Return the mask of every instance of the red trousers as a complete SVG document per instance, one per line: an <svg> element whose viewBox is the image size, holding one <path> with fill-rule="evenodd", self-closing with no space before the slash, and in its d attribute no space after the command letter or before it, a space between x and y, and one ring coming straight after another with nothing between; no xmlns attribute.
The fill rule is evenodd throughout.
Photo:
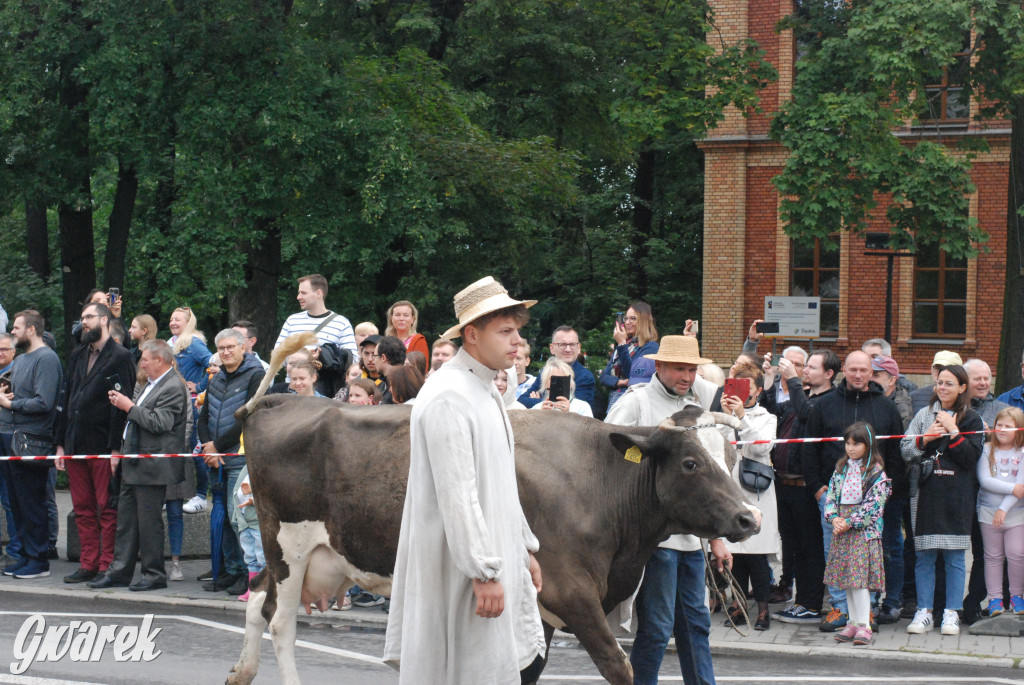
<svg viewBox="0 0 1024 685"><path fill-rule="evenodd" d="M109 460L69 460L65 462L68 475L70 491L81 548L80 567L90 570L105 571L113 560L117 521L117 512L108 507L111 473Z"/></svg>

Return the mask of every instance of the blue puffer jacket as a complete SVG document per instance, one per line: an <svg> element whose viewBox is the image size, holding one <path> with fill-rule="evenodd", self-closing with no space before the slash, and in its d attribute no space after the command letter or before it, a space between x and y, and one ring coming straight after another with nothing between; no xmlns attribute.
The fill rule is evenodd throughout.
<svg viewBox="0 0 1024 685"><path fill-rule="evenodd" d="M241 426L236 423L234 413L246 403L255 393L265 374L263 367L253 354L246 354L240 366L233 372L229 373L223 369L210 380L199 421L199 437L201 442L206 443L212 440L218 452L238 452L240 444ZM226 468L239 468L245 464L245 457L241 456L224 458Z"/></svg>

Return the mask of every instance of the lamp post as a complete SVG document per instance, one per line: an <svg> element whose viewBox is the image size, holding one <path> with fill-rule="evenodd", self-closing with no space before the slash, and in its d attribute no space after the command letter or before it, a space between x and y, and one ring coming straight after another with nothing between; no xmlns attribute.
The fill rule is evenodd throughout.
<svg viewBox="0 0 1024 685"><path fill-rule="evenodd" d="M893 341L891 336L892 310L894 259L899 258L915 258L915 253L888 249L888 245L890 234L886 232L866 232L865 237L865 245L867 249L864 256L883 256L887 258L885 333L885 340L891 344Z"/></svg>

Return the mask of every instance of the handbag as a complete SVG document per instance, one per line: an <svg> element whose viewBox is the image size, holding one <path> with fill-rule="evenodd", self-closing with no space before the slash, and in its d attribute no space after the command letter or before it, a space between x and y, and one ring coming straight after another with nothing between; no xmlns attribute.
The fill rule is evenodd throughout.
<svg viewBox="0 0 1024 685"><path fill-rule="evenodd" d="M739 480L740 484L744 489L756 493L759 498L760 493L767 490L772 484L775 478L775 471L771 466L745 457L740 459L739 468Z"/></svg>

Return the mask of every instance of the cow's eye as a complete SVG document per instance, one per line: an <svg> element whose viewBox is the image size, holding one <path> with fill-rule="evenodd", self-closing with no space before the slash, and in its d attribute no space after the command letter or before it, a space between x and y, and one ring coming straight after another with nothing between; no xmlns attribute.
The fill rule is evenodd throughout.
<svg viewBox="0 0 1024 685"><path fill-rule="evenodd" d="M698 467L697 461L690 459L683 461L683 466L684 470L689 471L695 471Z"/></svg>

